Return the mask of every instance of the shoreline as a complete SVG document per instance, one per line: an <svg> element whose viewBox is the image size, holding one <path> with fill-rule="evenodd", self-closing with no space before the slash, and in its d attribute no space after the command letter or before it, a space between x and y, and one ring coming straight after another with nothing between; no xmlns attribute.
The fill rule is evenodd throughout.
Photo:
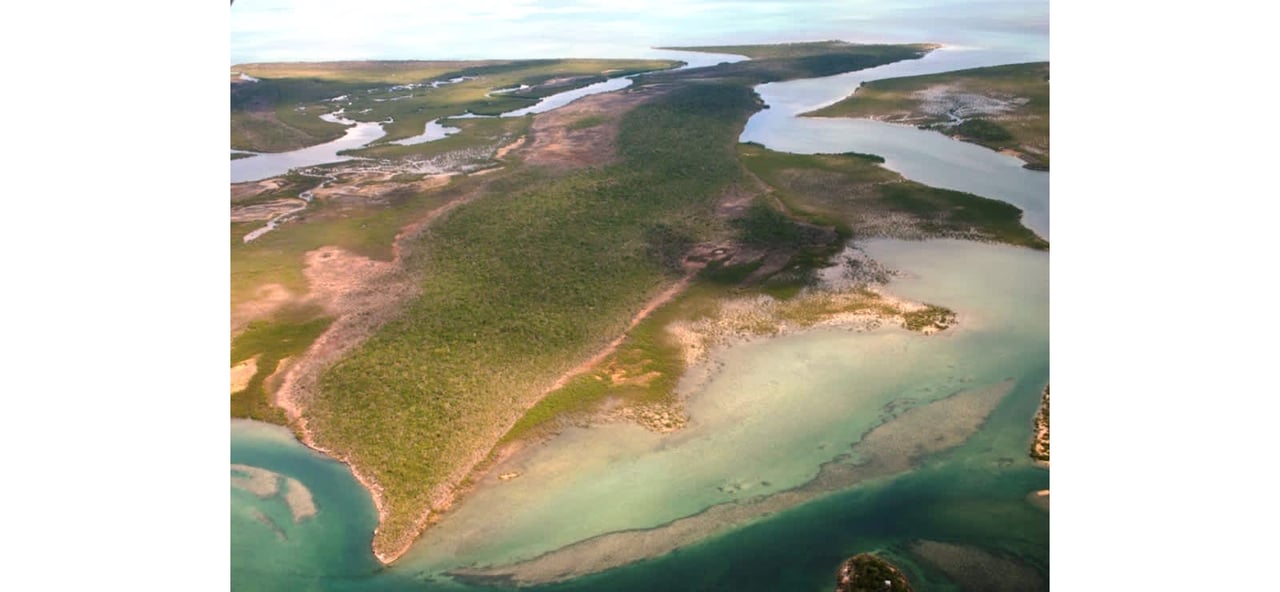
<svg viewBox="0 0 1280 592"><path fill-rule="evenodd" d="M282 381L273 398L275 405L284 411L289 422L286 426L303 446L337 461L346 466L356 480L369 494L378 515L378 523L373 532L375 541L380 528L389 516L381 485L357 466L347 455L338 453L319 444L305 417L304 391L314 388L321 372L372 335L376 327L350 325L373 312L382 312L386 316L398 309L415 294L410 288L399 293L399 297L383 303L382 310L365 310L345 311L287 370ZM402 227L393 241L392 247L393 257L378 276L380 281L406 279L403 267L407 249L405 242L416 236L432 222L474 198L476 194L469 194L430 210L421 218ZM384 565L391 564L408 550L409 544L400 549L382 550L375 543L371 549L375 558ZM419 532L425 523L425 515L419 522ZM373 325L382 326L378 319L372 319ZM341 335L344 331L358 335ZM321 252L329 248L323 248L312 252Z"/></svg>
<svg viewBox="0 0 1280 592"><path fill-rule="evenodd" d="M462 580L483 584L544 585L591 574L666 554L701 540L720 535L758 519L835 493L860 483L910 470L926 457L961 445L985 424L994 408L1013 388L1012 378L994 383L976 386L909 409L869 429L857 438L850 452L840 454L820 465L817 475L795 486L760 497L720 503L652 527L607 532L513 563L452 569L449 574ZM943 435L935 439L924 438L922 427L935 425L944 420L952 422ZM866 462L856 462L855 455L866 455Z"/></svg>
<svg viewBox="0 0 1280 592"><path fill-rule="evenodd" d="M989 138L961 129L961 125L977 120L993 124L1047 120L1047 106L1043 114L1035 107L1028 106L1043 97L1046 102L1049 62L1045 60L963 68L927 74L912 74L867 80L852 92L835 102L801 113L797 117L820 119L865 119L888 124L905 125L939 133L955 140L979 146L1020 161L1024 169L1047 173L1050 169L1047 130L1042 138L1034 131ZM1045 85L1043 91L1033 80L1042 65Z"/></svg>
<svg viewBox="0 0 1280 592"><path fill-rule="evenodd" d="M393 257L390 263L376 262L385 267L374 279L349 288L348 295L375 287L376 291L397 294L387 302L374 302L372 306L337 312L335 321L288 369L274 397L275 404L285 411L291 429L300 443L347 466L358 482L368 491L378 513L378 525L374 531L372 552L381 564L390 565L410 550L428 528L435 522L484 475L497 446L504 446L500 439L514 425L496 426L489 444L471 452L458 471L429 491L429 506L411 522L411 527L396 541L381 541L378 535L390 516L382 486L373 475L363 472L351 458L319 444L305 416L307 396L318 387L319 376L329 367L366 340L393 314L414 297L413 282L403 290L386 288L391 285L406 283L407 270L403 268L407 238L417 235L423 228L451 210L472 200L482 192L478 190L434 209L422 218L402 228L393 242ZM607 344L604 349L558 378L556 382L531 401L524 412L578 374L589 370L616 350L643 319L686 289L702 265L687 265L685 275L648 300L632 318L623 333ZM498 148L502 158L530 149L531 142L526 134ZM354 256L339 249L326 247L318 250L330 252L317 258L330 260ZM497 450L499 461L516 450ZM499 165L482 171L489 172L503 167Z"/></svg>
<svg viewBox="0 0 1280 592"><path fill-rule="evenodd" d="M477 482L473 475L484 476L506 458L523 450L525 445L497 450L498 461L486 467L485 459L496 451L494 446L476 450L464 460L466 468L452 473L429 490L418 490L430 502L417 518L397 513L396 518L410 524L391 541L380 541L379 535L390 517L384 490L373 473L362 471L348 454L340 454L320 444L306 417L306 412L320 377L327 368L365 341L414 295L410 292L388 295L388 301L376 303L373 308L341 311L338 319L290 367L274 398L277 406L284 410L299 442L311 449L345 464L359 483L368 491L378 513L378 525L374 530L373 555L384 565L390 565L410 550L428 528ZM622 333L593 356L561 375L553 384L527 403L524 411L504 429L499 428L496 442L533 406L573 378L598 365L619 347L635 327L652 313L687 288L696 274L696 270L687 272L675 285L656 286L659 292L645 302ZM387 287L417 280L404 270L402 242L407 236L414 235L437 217L470 200L464 196L429 212L421 221L404 227L393 242L393 260L385 272L379 271L375 282L363 282L350 290L356 293L374 288L382 292L396 292ZM339 299L349 294L341 292Z"/></svg>
<svg viewBox="0 0 1280 592"><path fill-rule="evenodd" d="M672 322L663 329L678 343L687 365L681 376L695 376L696 385L680 389L673 403L664 405L664 409L673 414L684 414L684 401L720 373L719 365L709 362L719 353L746 344L815 330L832 329L862 332L889 326L927 336L956 328L959 324L955 314L948 311L948 319L940 324L909 328L906 315L926 309L932 305L895 296L881 283L872 281L836 287L828 285L808 295L810 299L869 298L884 308L851 312L839 310L822 315L811 322L800 322L779 311L758 314L773 314L772 330L761 332L726 326L734 324L733 309L744 301L754 301L759 309L760 296L744 298L734 297L719 300L721 308L715 317L714 328L693 327L687 319ZM548 433L530 434L496 446L485 460L478 464L455 492L454 499L468 495L497 472L499 481L504 481L501 471L509 466L508 462L532 454L559 434L559 430ZM546 390L529 407L583 373L602 363L622 344L633 329L650 314L683 292L697 275L701 266L688 271L680 281L664 290L646 304L633 318L627 330L592 358L563 374L553 387ZM679 431L685 423L671 429L660 429L643 420L639 415L625 412L644 406L614 408L606 405L591 411L576 426L594 426L619 422L634 423L647 430L660 433ZM763 295L774 308L797 300L780 301ZM428 522L433 523L444 515L437 513Z"/></svg>
<svg viewBox="0 0 1280 592"><path fill-rule="evenodd" d="M428 512L422 527L405 549L396 558L402 555L418 541L430 526L442 518L454 502L466 496L484 481L487 476L504 463L519 454L531 452L556 434L544 434L536 436L526 436L507 442L499 442L485 451L485 456L471 467L465 476L454 485L442 509ZM549 394L561 388L575 377L589 371L606 359L626 340L632 330L652 313L684 291L697 274L699 269L695 269L645 303L643 307L633 316L624 332L587 360L562 374L551 387L543 390L536 399L532 400L516 420L518 421ZM590 422L603 420L607 417L600 413L593 413ZM514 422L501 431L500 439L514 426Z"/></svg>
<svg viewBox="0 0 1280 592"><path fill-rule="evenodd" d="M464 477L440 489L447 489L433 500L432 508L428 510L415 521L415 535L409 542L389 550L379 550L375 544L373 555L384 565L390 565L406 553L421 537L423 533L461 497L472 490L492 468L530 446L530 442L519 440L484 450L484 458L474 464ZM353 476L369 493L378 514L378 526L374 531L375 539L379 529L388 516L381 486L371 476L364 474L350 458L318 444L303 414L305 406L297 400L299 375L308 371L296 363L291 366L275 396L276 405L284 410L290 421L289 427L299 442L308 448L346 465ZM701 268L697 267L687 272L682 278L653 297L631 318L626 330L593 356L560 376L552 386L546 389L526 408L525 413L550 393L564 386L568 381L599 364L617 349L636 326L656 310L684 291ZM402 263L401 239L414 235L431 221L466 200L457 200L434 210L425 218L406 227L395 241L393 266ZM312 348L322 346L332 328L314 342ZM496 456L491 464L485 460L491 456ZM304 356L312 354L310 347Z"/></svg>

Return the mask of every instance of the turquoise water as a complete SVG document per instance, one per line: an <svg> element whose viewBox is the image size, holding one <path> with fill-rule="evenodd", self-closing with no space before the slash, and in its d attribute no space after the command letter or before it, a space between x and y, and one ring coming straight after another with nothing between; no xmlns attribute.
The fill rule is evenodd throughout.
<svg viewBox="0 0 1280 592"><path fill-rule="evenodd" d="M315 515L295 523L288 507L281 498L263 499L245 490L231 487L231 560L233 589L295 590L325 589L331 581L361 581L380 571L381 566L369 551L377 514L368 495L342 464L306 449L286 429L257 422L235 420L231 426L231 463L266 469L296 479L311 491L316 509ZM256 516L260 511L282 531L283 538Z"/></svg>
<svg viewBox="0 0 1280 592"><path fill-rule="evenodd" d="M731 348L715 356L720 371L713 380L689 394L690 426L670 435L656 435L629 424L570 429L526 457L500 465L492 473L519 472L514 481L485 483L429 533L430 539L401 560L404 567L438 572L469 565L501 565L530 558L603 533L651 528L719 504L787 490L813 479L821 465L844 451L882 421L879 410L906 397L922 403L1008 378L1027 381L1033 401L1048 378L1040 367L1048 354L1047 255L1023 249L952 241L913 242L875 241L863 246L874 259L918 276L891 284L894 294L950 306L960 314L960 327L929 337L890 326L861 334L840 329L816 330ZM1014 429L1022 440L1029 438L1028 416ZM1017 461L1026 454L1006 453Z"/></svg>
<svg viewBox="0 0 1280 592"><path fill-rule="evenodd" d="M931 337L888 328L862 333L823 329L737 347L715 355L721 371L706 385L688 385L691 426L663 437L626 425L570 430L519 461L521 476L508 482L483 484L392 568L382 569L368 550L376 515L367 495L341 465L303 448L284 430L243 421L232 424L232 461L295 477L313 492L317 514L296 524L283 501L232 489L233 590L484 590L504 587L463 584L446 574L462 566L500 566L528 559L597 535L629 529L664 538L663 524L718 504L733 504L802 486L879 421L884 404L908 398L921 405L962 389L1012 378L1013 387L964 445L927 457L907 470L866 480L835 493L749 519L665 554L541 588L551 590L830 590L837 565L850 554L877 549L902 566L920 590L959 590L944 565L928 562L912 548L918 540L938 541L980 551L1047 584L1050 515L1026 502L1027 493L1049 487L1049 474L1027 459L1031 418L1049 377L1048 254L1010 247L950 241L876 241L863 246L875 259L907 273L888 287L897 296L945 305L959 312L960 326ZM555 57L646 57L649 45L735 43L841 38L856 41L937 41L962 46L876 72L758 87L771 108L752 119L743 137L777 149L805 152L854 150L884 154L892 168L920 181L1007 200L1027 210L1027 223L1048 237L1048 174L1033 177L995 154L944 144L918 130L890 130L856 121L798 120L791 115L842 98L862 79L1048 58L1047 2L952 2L672 3L636 13L611 2L567 2L477 12L477 7L456 7L456 14L415 10L405 3L397 24L385 27L370 14L353 15L333 31L315 26L318 12L340 10L321 1L306 9L264 2L232 7L232 63L273 59ZM403 28L433 29L452 22L467 22L467 36L394 34ZM331 41L352 28L385 31L378 38L338 47ZM255 514L266 516L287 537L283 539ZM574 30L573 43L558 32Z"/></svg>
<svg viewBox="0 0 1280 592"><path fill-rule="evenodd" d="M934 584L921 589L949 589L944 574L911 554L908 545L919 539L957 542L1011 558L1043 577L1047 573L1048 515L1024 501L1029 492L1048 487L1048 472L1033 466L1026 456L1031 419L1048 376L1048 254L1017 248L952 241L876 241L865 245L872 257L911 274L889 285L899 295L945 303L960 312L961 325L930 338L889 329L867 332L817 331L728 350L723 373L690 401L694 426L670 437L657 437L622 425L573 431L542 448L521 477L500 486L482 486L392 569L378 572L367 549L373 514L366 497L345 471L285 438L239 445L258 454L232 460L288 473L286 466L266 459L295 458L298 478L314 490L323 519L326 496L364 502L363 521L333 518L331 536L361 543L345 550L320 545L286 553L285 568L326 567L311 582L328 589L451 589L468 587L442 574L456 567L527 558L588 536L622 528L647 528L725 500L726 494L702 485L770 479L773 491L811 479L817 465L842 451L875 422L884 401L903 397L936 398L964 385L1013 378L1016 384L980 429L960 447L931 457L909 472L859 484L848 490L794 507L660 557L549 587L557 589L825 589L839 560L856 551L883 550L896 558L916 581ZM268 531L258 530L255 551L265 557L276 542ZM777 382L772 390L742 387L766 376ZM295 582L302 576L288 575L270 581ZM759 489L726 496L766 493Z"/></svg>

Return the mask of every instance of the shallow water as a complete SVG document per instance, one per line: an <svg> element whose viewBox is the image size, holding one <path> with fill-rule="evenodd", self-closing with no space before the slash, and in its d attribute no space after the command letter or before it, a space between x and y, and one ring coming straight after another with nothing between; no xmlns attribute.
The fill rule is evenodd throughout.
<svg viewBox="0 0 1280 592"><path fill-rule="evenodd" d="M885 403L911 397L917 405L972 386L1013 378L1013 388L968 441L896 476L878 478L762 518L656 558L537 589L560 590L829 590L835 568L850 554L877 549L904 568L920 590L957 589L938 569L910 552L913 541L934 540L973 546L1008 557L1048 581L1048 514L1026 502L1028 492L1048 488L1048 472L1031 465L1026 452L1040 391L1048 380L1048 254L1005 246L949 241L912 242L881 240L864 245L871 257L909 273L889 285L894 295L948 306L960 313L960 325L933 337L887 328L864 333L827 329L756 342L719 353L716 379L690 394L691 425L681 432L661 437L627 424L570 430L522 460L518 479L479 488L392 568L379 570L368 548L375 519L368 496L340 465L313 454L277 428L233 429L233 460L297 477L313 491L319 511L312 523L288 524L288 509L261 510L286 527L290 548L248 512L278 501L233 495L233 589L471 590L504 588L463 584L442 574L457 567L517 561L611 530L652 527L710 506L802 485L878 422ZM771 106L750 121L741 139L796 152L873 152L887 157L889 166L920 182L1007 200L1025 209L1027 224L1048 238L1047 173L1041 185L1013 160L927 131L790 116L844 98L860 80L1047 58L1047 3L989 2L918 8L855 3L863 20L806 18L803 7L786 27L770 16L772 40L842 38L863 41L936 41L1000 46L939 51L924 59L826 79L765 85L757 89ZM651 57L637 52L589 51L592 56ZM722 28L709 20L700 41ZM763 41L737 32L722 39ZM500 43L482 51L511 54ZM261 442L259 429L279 439Z"/></svg>
<svg viewBox="0 0 1280 592"><path fill-rule="evenodd" d="M927 402L963 389L1012 378L1019 384L1014 395L1032 402L1048 379L1048 255L1023 249L952 241L875 241L865 246L872 257L911 274L890 286L894 294L948 306L960 314L960 326L932 338L889 327L862 334L828 328L736 347L718 355L719 375L689 399L690 426L675 435L657 436L629 424L569 430L517 464L502 469L522 473L517 479L478 489L406 556L400 569L439 573L456 567L501 565L526 560L602 533L655 527L715 505L788 490L813 478L821 464L845 451L880 420L879 411L893 401ZM756 89L771 108L753 116L741 137L776 149L803 153L855 151L882 154L890 167L922 182L1002 199L1023 208L1027 225L1048 238L1048 175L1023 169L1020 161L931 132L867 121L796 118L797 114L843 98L864 80L1008 63L1010 53L947 48L926 58L829 78L762 85ZM1025 469L1026 417L1004 428L1002 463Z"/></svg>
<svg viewBox="0 0 1280 592"><path fill-rule="evenodd" d="M423 134L391 142L392 144L403 145L414 145L442 139L448 136L461 131L460 128L446 126L439 123L439 120L431 120L425 125Z"/></svg>
<svg viewBox="0 0 1280 592"><path fill-rule="evenodd" d="M889 328L860 333L834 329L818 330L729 349L717 357L724 365L716 379L690 399L691 427L662 437L626 424L569 430L519 464L521 476L505 483L481 486L392 569L372 578L354 577L350 585L396 588L429 578L435 587L462 587L441 574L461 566L496 564L532 557L594 535L626 528L650 528L714 504L787 489L814 478L819 465L841 454L878 422L885 403L908 398L920 403L966 388L1013 378L1016 384L982 428L961 447L938 455L923 467L894 478L878 479L785 511L657 559L557 585L574 589L604 585L626 589L673 583L699 565L721 575L716 588L770 589L764 583L824 582L844 553L903 545L917 538L980 540L985 548L1002 549L1035 565L1047 562L1047 515L1024 501L1027 492L1047 487L1047 472L1033 467L1025 453L1039 392L1048 380L1048 254L1024 249L947 240L922 242L880 240L864 245L869 255L907 274L889 285L895 294L948 305L960 314L960 325L932 337ZM273 449L296 458L300 470L328 462L343 478L302 480L315 492L323 519L326 494L363 498L369 520L345 525L347 538L361 531L358 555L371 562L366 543L373 521L367 498L342 467L290 442L281 429ZM770 577L753 584L715 570L717 563L731 556L736 563L749 556L769 567ZM233 460L297 475L272 463L233 455ZM269 547L269 531L258 532L260 547ZM359 560L348 575L370 568Z"/></svg>
<svg viewBox="0 0 1280 592"><path fill-rule="evenodd" d="M359 580L368 578L382 569L369 550L376 519L376 512L368 495L344 465L305 448L286 429L258 422L232 420L230 463L266 469L298 480L311 492L317 514L295 523L287 504L279 497L263 499L245 490L231 487L231 565L233 589L301 589L331 580ZM261 515L271 521L280 534L262 520Z"/></svg>
<svg viewBox="0 0 1280 592"><path fill-rule="evenodd" d="M910 399L919 404L962 390L1013 378L1025 387L1019 394L1034 397L1047 379L1043 368L1048 349L1047 255L1023 249L953 241L910 242L878 240L865 246L870 255L891 266L908 270L915 276L892 283L893 292L946 305L960 312L961 326L931 337L892 327L861 333L838 329L821 329L732 348L716 356L720 374L689 400L690 427L663 437L627 424L568 430L516 465L501 467L522 475L505 483L482 486L441 523L403 561L405 570L442 571L456 566L501 564L531 557L595 535L619 530L651 528L716 504L794 488L813 478L821 464L846 451L881 420L880 412L889 402Z"/></svg>

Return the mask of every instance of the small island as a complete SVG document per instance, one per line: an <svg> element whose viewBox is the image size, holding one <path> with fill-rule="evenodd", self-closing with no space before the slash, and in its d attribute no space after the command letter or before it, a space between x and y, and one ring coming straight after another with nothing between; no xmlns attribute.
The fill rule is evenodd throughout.
<svg viewBox="0 0 1280 592"><path fill-rule="evenodd" d="M1029 455L1041 466L1048 469L1050 457L1049 412L1049 385L1046 386L1042 394L1042 401L1034 420L1034 436L1031 443ZM1049 510L1050 489L1036 491L1028 495L1027 499L1032 505L1045 511Z"/></svg>
<svg viewBox="0 0 1280 592"><path fill-rule="evenodd" d="M1042 396L1041 405L1035 419L1035 436L1031 447L1030 456L1038 461L1042 461L1047 464L1050 459L1049 411L1049 387L1047 384Z"/></svg>
<svg viewBox="0 0 1280 592"><path fill-rule="evenodd" d="M853 117L912 124L1015 156L1023 160L1027 169L1048 171L1049 164L1049 62L1035 62L963 70L938 74L877 80L863 84L851 95L832 105L804 114L810 117Z"/></svg>
<svg viewBox="0 0 1280 592"><path fill-rule="evenodd" d="M910 592L912 589L906 577L896 566L881 558L869 553L862 553L847 559L841 566L837 574L836 592L866 592L877 591Z"/></svg>

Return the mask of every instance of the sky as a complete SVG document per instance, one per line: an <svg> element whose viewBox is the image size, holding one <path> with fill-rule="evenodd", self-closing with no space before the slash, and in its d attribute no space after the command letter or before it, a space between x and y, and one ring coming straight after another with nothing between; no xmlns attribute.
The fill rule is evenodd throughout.
<svg viewBox="0 0 1280 592"><path fill-rule="evenodd" d="M367 0L357 4L332 0L236 0L230 11L231 63L357 59L473 59L577 57L643 57L650 47L668 45L736 44L837 39L858 42L939 42L953 44L998 44L1032 47L1034 52L1047 58L1049 14L1048 1L1002 0L831 0L793 1L655 0L641 4L630 0L469 0L462 2L395 0Z"/></svg>

